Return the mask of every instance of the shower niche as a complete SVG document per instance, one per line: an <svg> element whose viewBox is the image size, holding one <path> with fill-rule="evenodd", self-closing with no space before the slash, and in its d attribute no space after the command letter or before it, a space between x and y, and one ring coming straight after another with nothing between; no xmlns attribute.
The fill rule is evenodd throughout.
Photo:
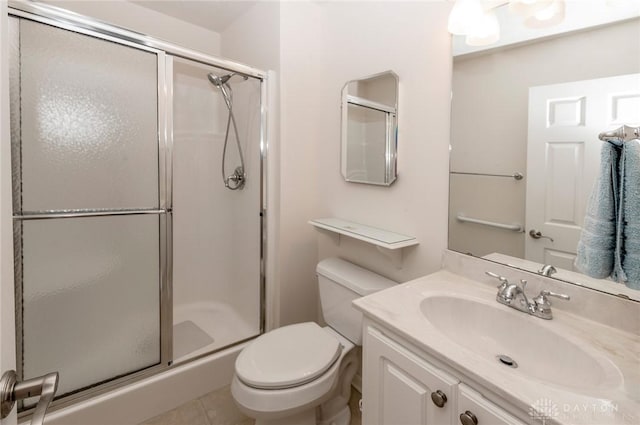
<svg viewBox="0 0 640 425"><path fill-rule="evenodd" d="M231 70L234 64L147 38L136 41L137 35L102 24L73 26L74 15L58 27L55 20L10 8L9 29L10 65L10 106L15 273L16 351L18 381L57 371L60 376L56 404L63 405L165 370L171 365L196 359L259 335L263 329L263 178L263 129L264 75ZM242 182L233 182L234 171L241 167ZM22 415L28 414L34 403L22 403Z"/></svg>

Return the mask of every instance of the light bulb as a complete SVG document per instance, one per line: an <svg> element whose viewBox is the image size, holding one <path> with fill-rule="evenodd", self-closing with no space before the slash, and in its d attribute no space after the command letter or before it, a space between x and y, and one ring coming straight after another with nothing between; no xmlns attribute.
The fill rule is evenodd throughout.
<svg viewBox="0 0 640 425"><path fill-rule="evenodd" d="M558 24L564 19L565 11L565 4L564 0L554 0L551 5L537 12L524 20L524 26L531 28L540 28L549 27Z"/></svg>
<svg viewBox="0 0 640 425"><path fill-rule="evenodd" d="M499 40L500 34L500 28L497 17L494 11L491 10L484 13L480 19L475 23L471 30L467 35L465 40L467 45L476 46L480 46L492 44Z"/></svg>
<svg viewBox="0 0 640 425"><path fill-rule="evenodd" d="M526 19L547 8L555 1L553 0L510 0L509 5L509 10L514 13Z"/></svg>
<svg viewBox="0 0 640 425"><path fill-rule="evenodd" d="M460 35L466 35L471 29L477 20L480 19L483 14L483 9L479 0L457 0L452 9L448 21L448 31L453 34Z"/></svg>

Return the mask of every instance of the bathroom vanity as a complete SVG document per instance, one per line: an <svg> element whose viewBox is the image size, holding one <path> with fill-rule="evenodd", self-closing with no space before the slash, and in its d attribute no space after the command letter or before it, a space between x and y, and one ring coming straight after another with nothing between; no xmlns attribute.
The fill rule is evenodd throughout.
<svg viewBox="0 0 640 425"><path fill-rule="evenodd" d="M527 292L532 297L543 289L568 292L573 300L553 302L553 320L543 320L496 302L496 281L482 272L493 264L447 251L443 270L355 301L354 305L365 314L363 353L363 423L374 425L393 424L447 424L482 425L550 423L567 424L637 424L640 420L640 338L639 334L640 310L638 303L571 285L562 285L556 281L512 269L496 267L492 271L507 276L510 282L529 278Z"/></svg>

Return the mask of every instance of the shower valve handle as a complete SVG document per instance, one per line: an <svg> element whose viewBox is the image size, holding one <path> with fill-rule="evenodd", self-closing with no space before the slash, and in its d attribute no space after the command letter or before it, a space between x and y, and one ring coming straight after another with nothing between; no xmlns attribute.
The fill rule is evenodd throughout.
<svg viewBox="0 0 640 425"><path fill-rule="evenodd" d="M234 171L234 173L226 177L224 182L226 187L233 190L242 188L245 183L245 176L243 168L239 165ZM233 186L230 185L230 182L233 182Z"/></svg>

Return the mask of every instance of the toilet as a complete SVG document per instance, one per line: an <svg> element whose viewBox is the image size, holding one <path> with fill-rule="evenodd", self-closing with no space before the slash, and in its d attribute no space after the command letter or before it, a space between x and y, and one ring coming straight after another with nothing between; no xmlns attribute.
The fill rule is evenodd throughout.
<svg viewBox="0 0 640 425"><path fill-rule="evenodd" d="M328 326L324 328L313 322L308 322L285 326L263 334L244 348L237 358L231 388L232 395L240 410L249 417L255 418L257 425L348 425L350 421L349 401L352 381L358 369L359 362L354 347L362 342L362 315L350 305L354 299L394 286L395 282L339 258L328 258L319 262L316 269L323 315Z"/></svg>

